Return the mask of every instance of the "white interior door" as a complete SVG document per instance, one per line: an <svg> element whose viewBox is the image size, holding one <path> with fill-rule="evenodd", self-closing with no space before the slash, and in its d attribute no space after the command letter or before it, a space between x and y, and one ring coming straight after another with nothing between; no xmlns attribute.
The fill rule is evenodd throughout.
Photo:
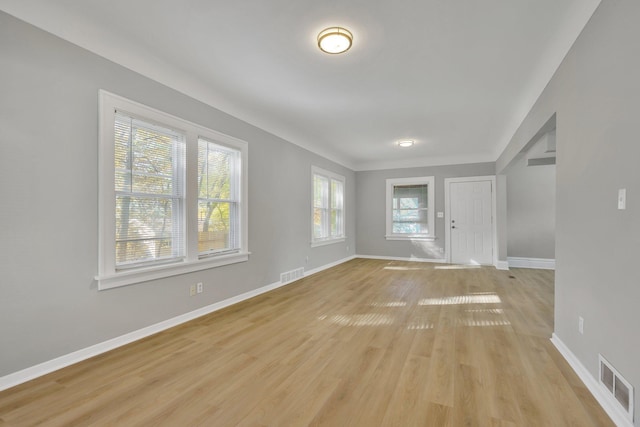
<svg viewBox="0 0 640 427"><path fill-rule="evenodd" d="M480 264L485 265L493 263L493 243L492 180L482 181L450 182L449 192L450 196L450 224L451 262L458 264Z"/></svg>

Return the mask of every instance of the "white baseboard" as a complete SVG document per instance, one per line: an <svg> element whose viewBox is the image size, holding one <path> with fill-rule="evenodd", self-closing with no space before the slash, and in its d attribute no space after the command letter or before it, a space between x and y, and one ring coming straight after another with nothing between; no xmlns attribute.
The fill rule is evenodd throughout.
<svg viewBox="0 0 640 427"><path fill-rule="evenodd" d="M507 257L508 266L511 268L521 268L542 269L546 269L555 270L555 259L528 258L520 257Z"/></svg>
<svg viewBox="0 0 640 427"><path fill-rule="evenodd" d="M283 283L279 281L198 309L123 335L56 358L16 372L0 377L0 391L7 389L71 365L144 338L165 330L232 305L294 282ZM357 257L351 256L306 272L305 277L338 265Z"/></svg>
<svg viewBox="0 0 640 427"><path fill-rule="evenodd" d="M393 257L385 256L363 255L359 254L355 256L356 258L375 259L385 260L400 261L424 262L439 263L447 263L446 259L432 259L428 258L406 257Z"/></svg>
<svg viewBox="0 0 640 427"><path fill-rule="evenodd" d="M373 255L363 255L359 254L354 257L360 258L371 259L391 260L402 261L425 262L448 264L447 259L432 259L426 258L404 257L375 256ZM496 261L495 268L499 270L509 270L509 265L507 261Z"/></svg>
<svg viewBox="0 0 640 427"><path fill-rule="evenodd" d="M509 270L509 266L510 266L508 261L502 261L498 260L495 265L495 268L499 270Z"/></svg>
<svg viewBox="0 0 640 427"><path fill-rule="evenodd" d="M554 332L551 341L554 345L585 385L612 420L618 427L633 427L633 423L629 420L628 416L621 407L618 407L616 403L612 402L610 398L610 394L587 369L561 340Z"/></svg>
<svg viewBox="0 0 640 427"><path fill-rule="evenodd" d="M304 272L304 277L308 277L309 276L330 268L334 267L341 264L354 259L358 257L355 255L353 255L334 262L332 263L327 264L317 268L307 271Z"/></svg>

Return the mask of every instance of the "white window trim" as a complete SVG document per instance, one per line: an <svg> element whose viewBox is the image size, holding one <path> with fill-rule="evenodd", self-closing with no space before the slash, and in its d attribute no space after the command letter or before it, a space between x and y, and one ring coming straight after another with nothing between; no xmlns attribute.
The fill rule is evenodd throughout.
<svg viewBox="0 0 640 427"><path fill-rule="evenodd" d="M99 95L99 246L98 273L95 277L99 290L103 290L235 263L247 261L250 254L248 250L248 175L247 171L248 157L248 144L244 141L220 133L100 89ZM185 257L179 261L136 268L116 270L115 253L115 233L114 140L114 122L116 110L126 111L131 114L182 132L186 135L185 218ZM197 209L197 158L198 136L239 150L241 154L241 170L240 219L241 247L239 251L229 254L201 257L198 252Z"/></svg>
<svg viewBox="0 0 640 427"><path fill-rule="evenodd" d="M346 241L346 237L341 237L339 238L338 238L317 239L311 242L311 247L318 247L337 243L344 242Z"/></svg>
<svg viewBox="0 0 640 427"><path fill-rule="evenodd" d="M431 241L435 240L435 199L434 195L435 191L435 180L433 175L426 177L394 178L386 179L386 203L385 207L386 217L386 232L385 236L386 240L390 240ZM408 185L411 184L428 184L428 192L427 196L428 210L427 216L429 232L428 234L413 234L393 233L393 188L397 185Z"/></svg>
<svg viewBox="0 0 640 427"><path fill-rule="evenodd" d="M310 242L311 247L318 247L347 241L346 240L346 178L343 176L333 172L314 166L312 166L311 181L311 244ZM341 181L343 185L343 207L342 211L343 213L343 236L332 238L332 237L321 239L314 238L314 175L321 175L333 180Z"/></svg>

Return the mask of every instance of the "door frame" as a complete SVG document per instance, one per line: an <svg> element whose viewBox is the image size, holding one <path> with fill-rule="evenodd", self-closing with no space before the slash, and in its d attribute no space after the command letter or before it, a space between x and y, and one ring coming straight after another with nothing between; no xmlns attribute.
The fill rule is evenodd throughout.
<svg viewBox="0 0 640 427"><path fill-rule="evenodd" d="M467 182L490 181L492 187L491 195L492 199L491 203L492 231L492 261L494 266L497 266L498 257L497 250L497 225L496 216L497 208L496 185L496 175L491 175L489 176L444 178L445 198L445 245L446 249L445 254L447 263L451 263L451 236L450 191L450 183L456 183Z"/></svg>

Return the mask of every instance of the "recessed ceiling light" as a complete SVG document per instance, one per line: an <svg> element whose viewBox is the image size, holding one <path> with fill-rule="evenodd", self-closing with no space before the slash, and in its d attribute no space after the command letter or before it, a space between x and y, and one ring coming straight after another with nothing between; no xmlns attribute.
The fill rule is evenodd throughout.
<svg viewBox="0 0 640 427"><path fill-rule="evenodd" d="M406 148L410 147L414 145L414 141L412 140L401 140L397 142L397 144L399 147Z"/></svg>
<svg viewBox="0 0 640 427"><path fill-rule="evenodd" d="M323 52L331 54L337 54L345 52L351 47L353 39L352 33L344 28L340 27L330 27L320 32L318 36L318 46Z"/></svg>

